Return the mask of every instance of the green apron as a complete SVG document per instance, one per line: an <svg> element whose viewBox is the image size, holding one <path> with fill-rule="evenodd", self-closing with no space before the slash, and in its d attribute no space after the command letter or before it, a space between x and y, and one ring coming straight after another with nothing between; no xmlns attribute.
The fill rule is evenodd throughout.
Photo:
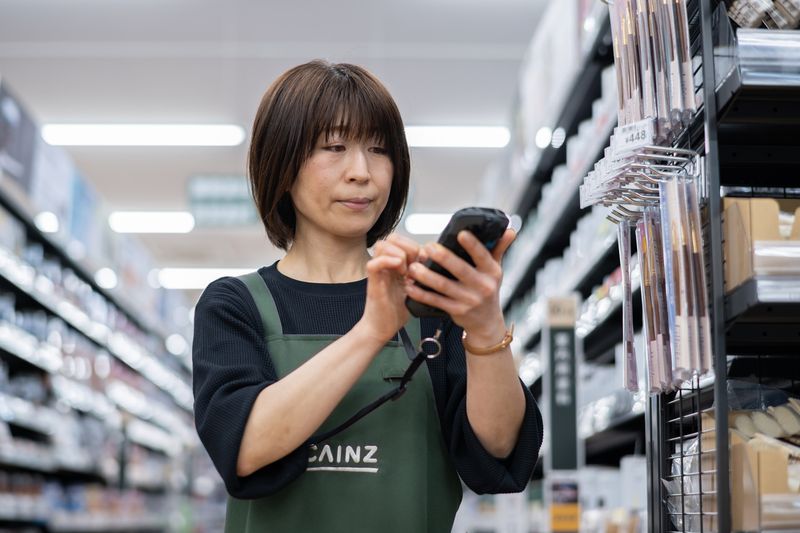
<svg viewBox="0 0 800 533"><path fill-rule="evenodd" d="M225 533L313 533L317 532L366 533L449 533L462 496L461 486L443 441L429 373L424 368L416 373L402 398L388 402L353 425L310 451L308 469L300 477L273 495L255 500L228 499ZM256 303L263 321L267 347L279 378L287 375L339 337L331 335L284 335L275 304L261 276L257 272L242 277ZM401 342L392 341L387 344L317 432L321 433L336 426L363 407L395 387L410 362ZM415 346L420 337L419 319L411 319L406 328Z"/></svg>

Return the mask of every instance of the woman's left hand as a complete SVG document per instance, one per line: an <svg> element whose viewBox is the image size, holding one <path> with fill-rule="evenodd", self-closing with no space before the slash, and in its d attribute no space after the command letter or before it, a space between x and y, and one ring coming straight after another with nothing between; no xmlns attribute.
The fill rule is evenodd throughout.
<svg viewBox="0 0 800 533"><path fill-rule="evenodd" d="M474 267L440 244L434 243L426 245L419 257L420 262L430 258L455 276L453 280L432 271L419 262L410 265L409 276L415 280L438 292L427 291L415 285L408 285L406 291L411 298L447 312L455 323L471 334L491 336L505 329L503 316L499 301L499 290L503 275L501 264L503 256L516 237L514 230L508 228L491 253L470 231L461 231L458 236L458 241L475 263Z"/></svg>

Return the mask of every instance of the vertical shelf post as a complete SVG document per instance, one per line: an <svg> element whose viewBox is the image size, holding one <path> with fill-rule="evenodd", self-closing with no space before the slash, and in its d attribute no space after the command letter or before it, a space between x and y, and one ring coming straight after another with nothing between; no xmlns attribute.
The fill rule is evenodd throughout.
<svg viewBox="0 0 800 533"><path fill-rule="evenodd" d="M701 9L704 121L705 143L705 169L709 192L708 202L710 230L709 239L711 266L711 286L712 346L714 357L715 384L714 389L716 468L716 493L717 531L721 533L731 532L729 457L727 418L728 407L726 382L727 368L727 355L725 333L723 252L721 212L720 177L716 88L712 15L712 0L699 0Z"/></svg>

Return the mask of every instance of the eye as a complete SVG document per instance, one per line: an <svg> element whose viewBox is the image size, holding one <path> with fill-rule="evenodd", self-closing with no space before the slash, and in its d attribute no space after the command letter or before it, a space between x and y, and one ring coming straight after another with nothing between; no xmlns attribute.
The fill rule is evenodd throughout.
<svg viewBox="0 0 800 533"><path fill-rule="evenodd" d="M329 151L336 152L341 152L345 151L345 146L342 144L332 144L325 146L325 148L324 149Z"/></svg>
<svg viewBox="0 0 800 533"><path fill-rule="evenodd" d="M385 147L381 146L374 146L370 148L370 152L380 155L387 155L388 151Z"/></svg>

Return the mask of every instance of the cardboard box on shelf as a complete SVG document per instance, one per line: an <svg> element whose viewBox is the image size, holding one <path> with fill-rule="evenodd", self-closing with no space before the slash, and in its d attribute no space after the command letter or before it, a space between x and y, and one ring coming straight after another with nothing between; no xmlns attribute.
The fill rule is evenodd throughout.
<svg viewBox="0 0 800 533"><path fill-rule="evenodd" d="M794 258L800 251L800 199L751 198L724 198L723 220L725 271L725 290L729 292L756 275L800 275L799 262Z"/></svg>
<svg viewBox="0 0 800 533"><path fill-rule="evenodd" d="M789 454L778 446L774 447L765 446L756 439L747 440L736 430L729 431L730 456L731 519L733 531L756 531L768 528L779 523L774 515L779 515L781 526L800 527L800 513L768 512L765 508L765 503L772 503L777 499L791 499L795 508L800 499L800 495L790 492L788 480L789 464ZM703 432L700 449L710 451L715 450L716 426L714 417L709 413L705 413L701 416ZM716 476L712 474L702 475L703 509L713 513L717 511L715 494L705 494L716 489ZM715 472L717 467L715 454L704 452L699 463L703 472ZM703 525L710 530L715 526L714 515L703 517ZM729 415L731 422L737 413L733 412Z"/></svg>

